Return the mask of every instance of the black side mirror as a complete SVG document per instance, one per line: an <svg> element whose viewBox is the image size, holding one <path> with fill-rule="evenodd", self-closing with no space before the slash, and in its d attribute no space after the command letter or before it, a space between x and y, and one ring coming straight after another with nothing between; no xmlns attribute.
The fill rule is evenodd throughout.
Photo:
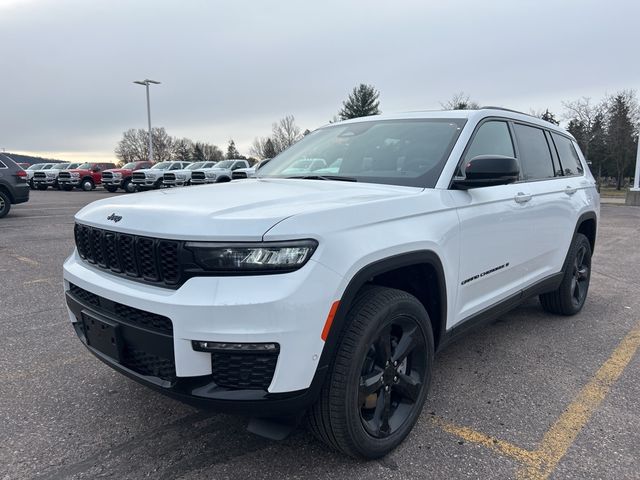
<svg viewBox="0 0 640 480"><path fill-rule="evenodd" d="M481 155L474 157L463 166L465 177L455 177L453 183L453 188L461 190L466 190L472 188L502 185L513 183L519 179L519 165L517 159L509 156L493 155Z"/></svg>

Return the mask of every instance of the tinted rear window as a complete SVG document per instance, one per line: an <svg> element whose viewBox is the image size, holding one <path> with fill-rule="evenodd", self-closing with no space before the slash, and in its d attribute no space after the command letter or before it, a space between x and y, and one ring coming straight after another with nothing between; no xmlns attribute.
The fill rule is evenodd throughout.
<svg viewBox="0 0 640 480"><path fill-rule="evenodd" d="M584 171L574 146L571 140L563 136L552 133L552 137L561 163L564 175L582 175Z"/></svg>
<svg viewBox="0 0 640 480"><path fill-rule="evenodd" d="M515 123L514 128L518 142L520 162L522 171L521 175L524 180L536 180L554 177L554 172L551 154L543 129Z"/></svg>

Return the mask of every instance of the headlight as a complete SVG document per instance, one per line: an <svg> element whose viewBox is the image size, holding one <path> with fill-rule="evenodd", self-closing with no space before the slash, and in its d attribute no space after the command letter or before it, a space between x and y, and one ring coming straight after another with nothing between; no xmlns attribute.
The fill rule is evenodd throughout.
<svg viewBox="0 0 640 480"><path fill-rule="evenodd" d="M123 174L119 172L116 172L112 173L112 176L115 177L121 177L122 175Z"/></svg>
<svg viewBox="0 0 640 480"><path fill-rule="evenodd" d="M206 271L217 272L225 274L241 273L281 273L296 270L302 267L312 255L318 244L314 239L295 241L227 244L202 242L186 242L186 248L192 251L196 264Z"/></svg>
<svg viewBox="0 0 640 480"><path fill-rule="evenodd" d="M216 173L214 172L206 172L205 174L207 178L216 178Z"/></svg>
<svg viewBox="0 0 640 480"><path fill-rule="evenodd" d="M77 172L71 172L70 176L74 177L78 177L81 175Z"/></svg>

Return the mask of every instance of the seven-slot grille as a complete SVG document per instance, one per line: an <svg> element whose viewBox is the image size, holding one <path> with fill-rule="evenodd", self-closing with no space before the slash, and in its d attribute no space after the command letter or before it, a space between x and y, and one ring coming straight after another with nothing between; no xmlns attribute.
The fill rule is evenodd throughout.
<svg viewBox="0 0 640 480"><path fill-rule="evenodd" d="M143 280L147 282L174 286L178 284L180 279L180 272L178 260L179 246L180 242L168 240L151 238L108 231L76 223L74 230L76 244L80 258L102 269L108 270L113 273Z"/></svg>
<svg viewBox="0 0 640 480"><path fill-rule="evenodd" d="M36 171L35 173L34 171L34 178L46 178L46 176L45 172L40 172Z"/></svg>
<svg viewBox="0 0 640 480"><path fill-rule="evenodd" d="M61 171L58 177L61 178L70 178L71 176L70 172L65 171Z"/></svg>
<svg viewBox="0 0 640 480"><path fill-rule="evenodd" d="M176 177L174 173L165 173L163 177L164 180L176 181Z"/></svg>
<svg viewBox="0 0 640 480"><path fill-rule="evenodd" d="M134 172L132 175L132 179L135 180L140 180L144 181L145 179L145 173L143 172Z"/></svg>
<svg viewBox="0 0 640 480"><path fill-rule="evenodd" d="M205 172L195 171L192 174L192 181L195 180L205 180Z"/></svg>
<svg viewBox="0 0 640 480"><path fill-rule="evenodd" d="M235 179L244 179L248 178L246 172L239 172L237 171L232 173L232 178Z"/></svg>
<svg viewBox="0 0 640 480"><path fill-rule="evenodd" d="M112 180L113 178L113 173L111 172L104 172L102 175L103 180Z"/></svg>

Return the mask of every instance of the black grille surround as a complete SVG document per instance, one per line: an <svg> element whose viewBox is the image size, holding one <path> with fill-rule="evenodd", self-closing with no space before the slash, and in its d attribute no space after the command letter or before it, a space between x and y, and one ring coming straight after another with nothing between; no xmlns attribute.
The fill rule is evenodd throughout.
<svg viewBox="0 0 640 480"><path fill-rule="evenodd" d="M234 171L232 174L232 179L244 179L248 178L247 174L246 172L242 172Z"/></svg>
<svg viewBox="0 0 640 480"><path fill-rule="evenodd" d="M35 173L34 171L34 178L46 178L46 176L45 172L40 172L36 171Z"/></svg>
<svg viewBox="0 0 640 480"><path fill-rule="evenodd" d="M111 172L104 172L102 175L102 179L105 180L112 180L113 178L113 173Z"/></svg>
<svg viewBox="0 0 640 480"><path fill-rule="evenodd" d="M60 178L71 178L71 176L70 172L65 171L61 171L58 176Z"/></svg>
<svg viewBox="0 0 640 480"><path fill-rule="evenodd" d="M196 171L192 172L192 181L195 180L197 180L204 181L206 176L205 173L206 172L199 171Z"/></svg>
<svg viewBox="0 0 640 480"><path fill-rule="evenodd" d="M170 180L175 181L176 179L176 175L173 173L166 173L163 175L163 179L166 180Z"/></svg>
<svg viewBox="0 0 640 480"><path fill-rule="evenodd" d="M132 175L132 179L135 180L145 180L146 176L144 172L134 172Z"/></svg>

